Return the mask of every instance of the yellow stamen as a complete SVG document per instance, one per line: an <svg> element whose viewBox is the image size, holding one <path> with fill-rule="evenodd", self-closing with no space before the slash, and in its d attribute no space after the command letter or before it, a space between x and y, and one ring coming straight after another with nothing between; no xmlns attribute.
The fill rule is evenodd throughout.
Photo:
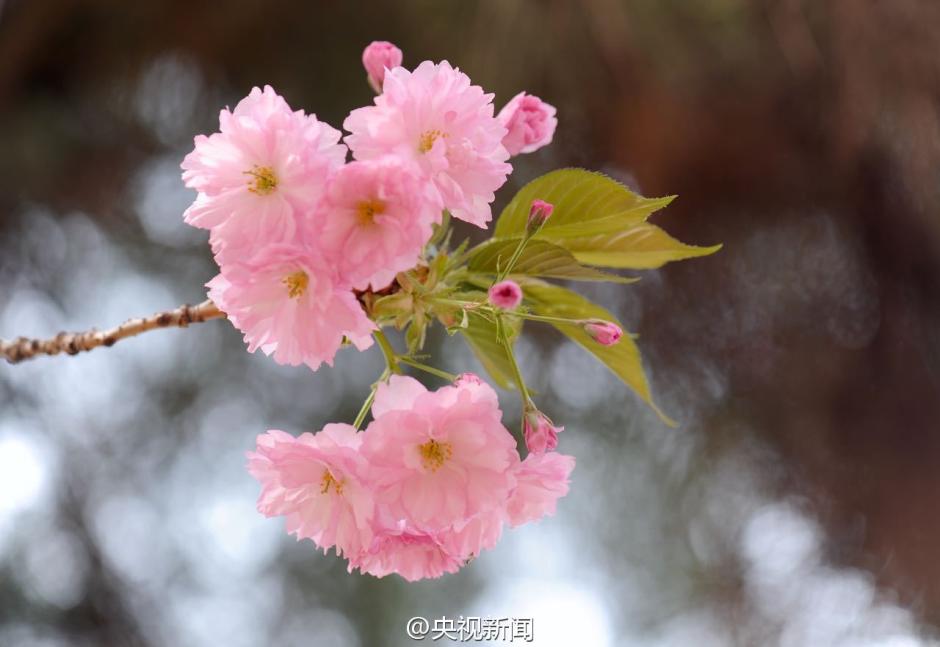
<svg viewBox="0 0 940 647"><path fill-rule="evenodd" d="M419 136L418 151L421 153L426 153L431 150L436 140L440 137L447 136L438 129L426 131Z"/></svg>
<svg viewBox="0 0 940 647"><path fill-rule="evenodd" d="M334 492L338 495L342 495L343 491L343 482L335 479L329 470L325 470L321 480L321 494L328 494L332 485Z"/></svg>
<svg viewBox="0 0 940 647"><path fill-rule="evenodd" d="M382 201L378 199L370 199L358 203L356 208L360 224L364 225L373 224L375 216L385 213L386 204Z"/></svg>
<svg viewBox="0 0 940 647"><path fill-rule="evenodd" d="M309 278L306 272L300 270L286 276L282 280L283 284L287 287L289 298L298 298L303 295L307 288L309 283Z"/></svg>
<svg viewBox="0 0 940 647"><path fill-rule="evenodd" d="M278 186L278 181L272 168L267 166L261 167L255 165L251 170L243 172L247 175L251 176L254 180L249 180L249 191L261 195L267 195L273 192Z"/></svg>
<svg viewBox="0 0 940 647"><path fill-rule="evenodd" d="M443 466L445 462L451 458L453 452L452 445L446 442L442 442L432 439L418 446L419 451L424 468L429 470L435 472Z"/></svg>

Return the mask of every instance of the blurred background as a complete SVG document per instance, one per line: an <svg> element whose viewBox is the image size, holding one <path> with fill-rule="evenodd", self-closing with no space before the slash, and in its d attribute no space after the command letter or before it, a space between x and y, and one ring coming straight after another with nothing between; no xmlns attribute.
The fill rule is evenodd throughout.
<svg viewBox="0 0 940 647"><path fill-rule="evenodd" d="M372 101L359 56L369 40L389 39L404 49L406 66L447 58L495 96L497 108L524 88L558 107L560 122L554 145L519 159L497 209L527 180L562 165L600 169L651 196L681 196L654 220L686 243L726 245L713 256L646 272L636 286L580 286L619 315L639 339L659 403L682 427L669 430L600 365L547 329L532 325L520 345L524 368L548 413L566 426L559 449L578 456L571 491L553 518L506 533L499 546L456 575L418 584L346 574L343 563L287 536L281 523L255 513L256 484L244 470L244 453L268 427L298 433L352 417L383 362L378 351L341 353L334 369L289 368L245 352L239 334L224 321L154 333L88 354L0 366L0 645L405 646L408 617L532 617L536 646L909 646L937 644L940 607L940 146L940 4L933 0L687 0L527 0L362 2L246 1L0 0L0 338L106 326L204 298L203 284L215 273L204 233L182 225L181 214L194 195L181 184L179 165L195 134L216 131L219 108L233 105L255 85L271 84L291 102L339 128L348 110ZM461 341L434 339L451 370L481 369ZM514 394L501 393L509 425L519 421Z"/></svg>

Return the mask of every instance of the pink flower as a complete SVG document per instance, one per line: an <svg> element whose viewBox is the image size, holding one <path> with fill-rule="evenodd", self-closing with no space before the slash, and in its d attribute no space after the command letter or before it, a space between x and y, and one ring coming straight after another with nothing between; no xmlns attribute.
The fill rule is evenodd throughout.
<svg viewBox="0 0 940 647"><path fill-rule="evenodd" d="M462 563L467 561L477 556L484 550L493 548L499 542L506 517L505 505L492 511L476 515L451 529L440 532L438 536L443 546L448 553L459 557ZM515 465L519 464L518 460Z"/></svg>
<svg viewBox="0 0 940 647"><path fill-rule="evenodd" d="M506 310L512 310L519 306L523 297L523 293L521 287L514 281L508 279L492 285L488 292L488 298L490 303L495 307Z"/></svg>
<svg viewBox="0 0 940 647"><path fill-rule="evenodd" d="M569 478L575 464L574 457L553 452L541 454L533 453L520 463L515 471L517 484L508 503L507 512L510 525L514 527L555 513L557 500L566 495L569 488Z"/></svg>
<svg viewBox="0 0 940 647"><path fill-rule="evenodd" d="M391 69L400 66L403 58L402 51L392 43L385 41L373 41L363 50L362 61L368 76L368 81L377 94L381 93L386 69Z"/></svg>
<svg viewBox="0 0 940 647"><path fill-rule="evenodd" d="M512 157L521 153L530 153L550 143L557 125L556 108L544 102L535 96L520 92L503 107L496 118L508 129L502 141Z"/></svg>
<svg viewBox="0 0 940 647"><path fill-rule="evenodd" d="M411 527L430 532L459 528L474 516L502 508L512 485L510 468L519 462L514 439L501 422L501 414L495 392L488 385L467 380L430 392L412 377L392 376L388 383L379 385L372 411L374 419L365 433L362 451L370 465L376 498L395 519L405 519Z"/></svg>
<svg viewBox="0 0 940 647"><path fill-rule="evenodd" d="M583 329L593 340L602 345L609 346L617 344L623 335L622 329L612 322L596 319L588 320L583 323Z"/></svg>
<svg viewBox="0 0 940 647"><path fill-rule="evenodd" d="M364 550L356 557L350 558L349 569L359 568L363 572L380 578L395 572L408 581L439 577L446 573L454 573L484 550L494 547L500 538L505 518L505 511L500 509L492 512L475 516L456 529L447 529L435 532L423 531L408 525L403 518L393 525L386 519L384 523L378 523L371 546Z"/></svg>
<svg viewBox="0 0 940 647"><path fill-rule="evenodd" d="M367 467L358 451L362 436L350 425L330 424L317 434L306 433L297 438L276 429L257 437L257 451L249 453L248 471L263 485L257 509L267 517L286 516L287 530L299 538L310 538L325 551L335 546L337 554L355 556L372 544L374 505L371 494L361 481Z"/></svg>
<svg viewBox="0 0 940 647"><path fill-rule="evenodd" d="M548 220L552 213L554 208L553 204L540 200L533 200L527 222L527 227L530 233L534 233Z"/></svg>
<svg viewBox="0 0 940 647"><path fill-rule="evenodd" d="M554 450L558 445L557 435L565 429L560 426L555 426L551 420L541 412L535 409L531 409L524 415L524 436L529 453L541 453Z"/></svg>
<svg viewBox="0 0 940 647"><path fill-rule="evenodd" d="M441 220L441 206L425 181L392 156L374 160L353 162L342 167L329 184L326 198L318 213L320 228L319 245L326 251L342 275L356 289L366 289L370 284L376 291L390 284L398 272L410 269L417 265L424 246L430 238L433 224Z"/></svg>
<svg viewBox="0 0 940 647"><path fill-rule="evenodd" d="M195 138L195 148L182 162L183 178L187 186L200 192L195 202L183 215L189 225L212 230L214 247L218 253L235 258L261 241L288 240L294 236L298 218L314 206L322 194L329 175L345 161L346 147L339 143L340 132L301 111L293 112L285 101L268 85L263 91L256 88L231 111L222 110L220 114L220 132L208 136L200 135Z"/></svg>
<svg viewBox="0 0 940 647"><path fill-rule="evenodd" d="M244 262L232 261L222 265L221 274L208 283L210 297L244 335L250 352L260 349L279 363L293 365L305 363L315 371L323 361L331 365L345 335L361 350L371 346L371 332L376 327L366 316L353 293L338 282L335 271L315 250L300 245L273 244L261 248Z"/></svg>
<svg viewBox="0 0 940 647"><path fill-rule="evenodd" d="M459 374L454 381L454 386L469 386L478 387L483 386L486 384L477 374L470 372L464 372L466 373Z"/></svg>
<svg viewBox="0 0 940 647"><path fill-rule="evenodd" d="M494 193L505 181L512 168L506 161L509 155L501 142L506 130L493 115L492 96L470 82L468 77L445 61L437 64L425 61L412 72L400 67L390 70L384 80L383 93L375 98L374 105L353 110L344 123L344 128L351 133L345 138L356 159L365 160L391 154L415 163L440 193L442 204L453 216L484 228L492 216L490 206L495 197Z"/></svg>
<svg viewBox="0 0 940 647"><path fill-rule="evenodd" d="M395 572L408 581L415 581L428 578L437 578L446 573L456 573L465 561L447 551L436 534L417 530L407 526L404 520L400 520L397 524L377 531L371 545L350 561L349 569L359 568L363 572L380 578Z"/></svg>

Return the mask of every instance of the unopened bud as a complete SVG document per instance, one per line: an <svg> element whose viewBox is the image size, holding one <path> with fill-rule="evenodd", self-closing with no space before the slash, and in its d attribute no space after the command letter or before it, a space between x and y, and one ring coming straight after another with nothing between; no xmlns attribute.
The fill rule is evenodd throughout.
<svg viewBox="0 0 940 647"><path fill-rule="evenodd" d="M497 120L508 129L502 143L512 157L522 153L531 153L551 142L557 125L556 108L544 102L536 96L520 92L498 113Z"/></svg>
<svg viewBox="0 0 940 647"><path fill-rule="evenodd" d="M552 214L554 207L551 203L546 202L542 200L534 200L531 206L527 223L527 228L530 234L536 233Z"/></svg>
<svg viewBox="0 0 940 647"><path fill-rule="evenodd" d="M556 449L558 442L557 434L563 431L564 427L554 425L550 418L532 406L524 414L523 430L527 449L532 453L542 453Z"/></svg>
<svg viewBox="0 0 940 647"><path fill-rule="evenodd" d="M493 285L488 292L488 298L490 303L496 307L505 310L512 310L519 306L523 297L523 293L521 288L515 281L509 280L505 280Z"/></svg>
<svg viewBox="0 0 940 647"><path fill-rule="evenodd" d="M367 72L369 84L377 94L381 94L386 70L400 66L403 58L402 51L392 43L385 41L374 41L363 50L362 61Z"/></svg>
<svg viewBox="0 0 940 647"><path fill-rule="evenodd" d="M597 319L583 321L583 330L596 342L605 346L611 346L617 344L623 335L622 329L614 323L608 321Z"/></svg>

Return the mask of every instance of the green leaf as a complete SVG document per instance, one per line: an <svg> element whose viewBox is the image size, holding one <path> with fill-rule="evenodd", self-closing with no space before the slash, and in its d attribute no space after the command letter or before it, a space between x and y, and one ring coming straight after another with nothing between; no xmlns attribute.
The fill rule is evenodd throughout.
<svg viewBox="0 0 940 647"><path fill-rule="evenodd" d="M537 178L522 188L502 212L494 232L495 238L519 236L525 229L532 200L541 199L553 203L554 212L535 236L536 240L549 242L570 252L575 260L583 264L622 269L655 269L668 262L712 254L722 246L701 247L683 244L658 227L645 222L651 214L669 204L675 197L647 198L640 196L614 180L601 174L578 169L562 169Z"/></svg>
<svg viewBox="0 0 940 647"><path fill-rule="evenodd" d="M525 230L532 201L538 198L554 205L553 213L545 223L538 237L553 240L557 238L588 235L616 231L628 225L643 222L653 212L667 205L674 197L650 199L634 193L618 182L602 174L581 169L570 168L553 171L530 182L519 191L502 212L494 230L494 237L509 237L522 234Z"/></svg>
<svg viewBox="0 0 940 647"><path fill-rule="evenodd" d="M624 283L634 282L639 279L619 276L581 265L571 252L562 247L544 240L529 240L510 274L512 276L529 276L549 278ZM500 264L508 261L519 244L520 237L505 239L491 239L471 250L469 269L474 272L487 273L497 273Z"/></svg>
<svg viewBox="0 0 940 647"><path fill-rule="evenodd" d="M489 374L499 387L509 389L514 384L512 367L504 349L498 340L495 323L477 313L472 313L469 318L467 327L460 330L468 344ZM513 337L519 333L520 321L515 328Z"/></svg>
<svg viewBox="0 0 940 647"><path fill-rule="evenodd" d="M676 426L675 422L663 413L653 401L648 381L642 366L639 350L630 335L625 334L618 343L612 346L604 346L596 342L577 324L551 323L558 330L593 354L648 404L667 425ZM568 289L538 281L526 282L524 289L533 311L538 315L576 319L597 318L613 322L622 327L620 323L610 312Z"/></svg>
<svg viewBox="0 0 940 647"><path fill-rule="evenodd" d="M638 223L617 233L565 239L562 244L579 261L587 264L622 269L652 269L660 267L668 262L709 255L721 249L721 245L703 247L684 244L672 237L659 227L648 223Z"/></svg>
<svg viewBox="0 0 940 647"><path fill-rule="evenodd" d="M603 234L617 233L632 225L644 222L635 218L635 212L631 211L627 213L621 212L611 216L595 218L566 225L549 227L547 231L540 231L540 237L545 237L554 240L559 240ZM643 198L647 217L656 211L667 206L674 200L675 196L652 199Z"/></svg>

